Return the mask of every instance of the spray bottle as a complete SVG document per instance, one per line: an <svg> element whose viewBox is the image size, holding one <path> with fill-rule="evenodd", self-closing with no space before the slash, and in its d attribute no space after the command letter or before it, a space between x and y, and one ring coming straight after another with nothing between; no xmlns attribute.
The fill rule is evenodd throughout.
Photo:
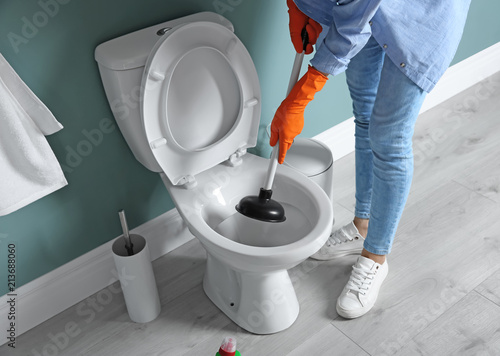
<svg viewBox="0 0 500 356"><path fill-rule="evenodd" d="M216 356L241 356L240 352L236 350L236 339L231 337L225 337L218 352L217 351Z"/></svg>

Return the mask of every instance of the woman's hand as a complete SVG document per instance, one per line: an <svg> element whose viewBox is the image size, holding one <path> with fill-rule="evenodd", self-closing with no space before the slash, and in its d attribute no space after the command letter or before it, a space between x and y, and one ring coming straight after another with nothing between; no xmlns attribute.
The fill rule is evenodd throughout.
<svg viewBox="0 0 500 356"><path fill-rule="evenodd" d="M313 52L313 46L316 42L318 37L322 30L322 26L318 23L300 11L293 1L294 0L287 0L287 4L289 9L289 15L290 23L289 21L290 34L292 42L297 53L301 53L303 49L302 31L305 27L308 34L308 44L305 51L305 54L309 54Z"/></svg>

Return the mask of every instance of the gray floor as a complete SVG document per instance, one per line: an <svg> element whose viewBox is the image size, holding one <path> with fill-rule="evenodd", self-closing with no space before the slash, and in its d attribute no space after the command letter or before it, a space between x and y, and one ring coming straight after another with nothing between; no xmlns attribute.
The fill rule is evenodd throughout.
<svg viewBox="0 0 500 356"><path fill-rule="evenodd" d="M236 336L243 356L295 355L500 355L500 79L500 72L419 117L414 139L415 173L412 190L389 259L390 271L376 304L370 313L356 320L346 321L336 314L335 301L348 277L354 256L326 262L308 260L291 271L301 308L298 320L288 330L274 335L260 336L250 334L240 329L215 307L204 294L201 286L205 257L204 251L196 239L154 262L162 303L162 314L155 321L142 325L129 322L122 295L102 291L17 338L18 349L14 352L5 345L0 348L0 355L214 355L223 337L228 334ZM335 210L338 226L352 219L354 199L354 158L352 154L335 163ZM111 301L104 296L113 294Z"/></svg>

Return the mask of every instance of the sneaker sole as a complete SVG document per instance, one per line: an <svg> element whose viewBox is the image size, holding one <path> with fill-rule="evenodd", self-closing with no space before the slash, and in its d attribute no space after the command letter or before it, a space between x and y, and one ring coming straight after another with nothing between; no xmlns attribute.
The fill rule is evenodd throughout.
<svg viewBox="0 0 500 356"><path fill-rule="evenodd" d="M331 260L337 258L343 257L351 255L357 255L361 254L362 250L362 248L358 248L360 249L355 249L347 251L343 251L338 253L334 255L322 256L315 256L315 254L313 254L310 258L321 261Z"/></svg>
<svg viewBox="0 0 500 356"><path fill-rule="evenodd" d="M346 310L340 307L337 302L336 306L336 310L338 314L342 317L346 319L354 319L362 316L369 312L372 308L373 308L374 304L366 308L365 308L358 310L353 311L351 310Z"/></svg>

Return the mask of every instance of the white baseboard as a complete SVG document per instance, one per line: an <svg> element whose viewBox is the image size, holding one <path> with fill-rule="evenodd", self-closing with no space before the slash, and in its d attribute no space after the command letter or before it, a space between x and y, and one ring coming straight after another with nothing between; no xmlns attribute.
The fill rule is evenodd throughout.
<svg viewBox="0 0 500 356"><path fill-rule="evenodd" d="M328 146L332 152L333 157L334 161L335 161L345 156L354 151L355 138L354 137L354 116L317 135L312 138L322 142Z"/></svg>
<svg viewBox="0 0 500 356"><path fill-rule="evenodd" d="M430 94L426 98L421 109L420 114L438 105L470 87L500 71L500 41L482 51L448 68L446 72Z"/></svg>
<svg viewBox="0 0 500 356"><path fill-rule="evenodd" d="M432 91L427 95L420 112L421 114L429 110L479 82L500 71L500 41L482 51L448 68L448 69ZM334 161L354 151L354 118L352 117L339 124L317 135L314 138L325 143L332 150Z"/></svg>
<svg viewBox="0 0 500 356"><path fill-rule="evenodd" d="M93 250L17 289L16 294L18 322L16 330L18 336L111 284L117 280L111 250L114 239ZM427 111L439 104L500 70L500 42L449 68L432 93L428 95L421 112ZM145 237L150 248L152 261L180 246L193 238L175 208L131 231ZM351 118L314 137L330 147L336 160L354 151L354 119ZM4 295L0 299L0 329L7 331L9 305L7 304L8 296ZM6 338L2 338L0 345L7 342Z"/></svg>
<svg viewBox="0 0 500 356"><path fill-rule="evenodd" d="M118 280L111 249L114 239L50 272L20 287L15 291L16 297L16 332L18 336L111 284ZM156 259L194 238L185 225L175 208L130 231L145 237L150 250L152 260ZM9 312L8 295L0 297L0 327L3 331L2 335L6 334L9 321L7 317ZM0 346L8 341L3 335L0 344Z"/></svg>

